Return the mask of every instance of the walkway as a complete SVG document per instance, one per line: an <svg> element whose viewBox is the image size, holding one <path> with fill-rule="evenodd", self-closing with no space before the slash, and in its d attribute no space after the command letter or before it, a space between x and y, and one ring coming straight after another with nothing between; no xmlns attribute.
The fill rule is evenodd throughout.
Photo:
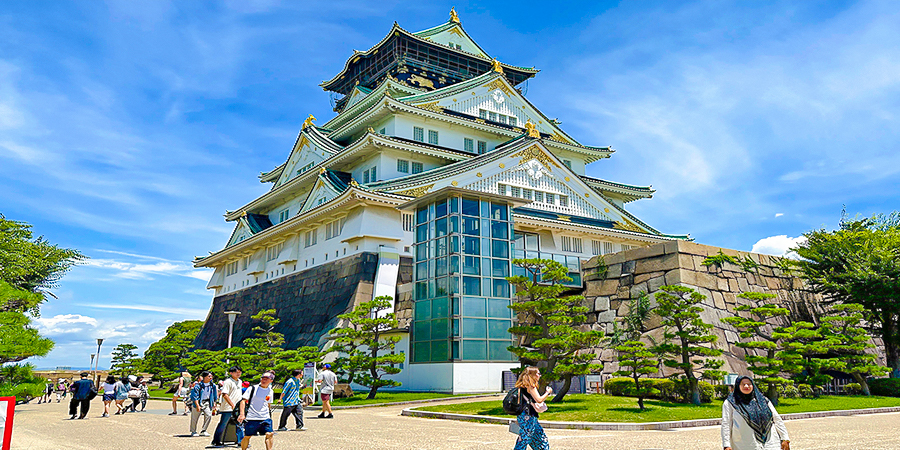
<svg viewBox="0 0 900 450"><path fill-rule="evenodd" d="M515 438L503 426L464 422L401 417L402 406L337 411L334 419L315 419L313 411L307 411L307 431L278 433L275 439L275 448L340 449L512 449ZM168 402L150 401L147 412L100 418L102 403L95 399L88 420L67 421L66 405L61 403L19 405L16 414L12 448L34 450L95 450L127 448L131 450L182 449L201 449L209 443L209 438L174 437L188 432L188 416L166 416L171 410ZM794 449L836 450L841 449L891 450L900 449L900 433L896 432L900 413L787 421ZM552 449L654 450L721 449L718 426L670 431L613 432L564 430L547 430ZM253 439L253 448L264 448L261 436Z"/></svg>

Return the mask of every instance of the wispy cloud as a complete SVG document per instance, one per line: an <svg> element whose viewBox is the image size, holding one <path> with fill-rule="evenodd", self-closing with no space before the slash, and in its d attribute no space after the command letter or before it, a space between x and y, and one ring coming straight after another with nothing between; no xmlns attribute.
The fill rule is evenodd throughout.
<svg viewBox="0 0 900 450"><path fill-rule="evenodd" d="M751 252L786 257L796 258L797 254L790 250L806 242L806 237L802 236L794 238L784 235L777 236L772 236L761 239L752 246Z"/></svg>
<svg viewBox="0 0 900 450"><path fill-rule="evenodd" d="M174 261L163 258L138 255L112 251L101 251L107 253L120 254L124 256L129 256L139 261L145 260L156 261L151 263L146 263L114 259L90 258L83 264L86 266L109 270L113 271L115 277L130 279L150 279L154 276L182 276L207 281L211 275L212 271L208 269L196 269L187 263Z"/></svg>
<svg viewBox="0 0 900 450"><path fill-rule="evenodd" d="M201 309L176 307L171 307L150 305L128 304L109 304L87 303L77 304L81 306L90 308L107 309L132 310L154 312L183 316L194 319L204 319L209 310L205 309Z"/></svg>

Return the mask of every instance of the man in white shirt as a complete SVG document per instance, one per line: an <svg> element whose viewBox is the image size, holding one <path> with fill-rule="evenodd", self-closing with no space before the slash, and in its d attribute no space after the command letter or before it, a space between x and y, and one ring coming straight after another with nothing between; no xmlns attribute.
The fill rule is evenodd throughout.
<svg viewBox="0 0 900 450"><path fill-rule="evenodd" d="M244 401L239 404L240 414L238 418L238 423L243 423L244 429L244 437L241 442L241 450L246 450L249 445L250 437L256 435L265 435L266 450L272 450L274 431L270 410L273 397L273 391L270 384L274 378L274 373L266 372L262 375L259 385L249 387L243 394Z"/></svg>
<svg viewBox="0 0 900 450"><path fill-rule="evenodd" d="M240 379L242 372L241 368L237 366L233 366L228 370L229 376L224 382L222 390L221 401L219 409L220 421L213 434L212 447L219 448L224 447L224 437L227 425L242 397L242 383ZM236 437L238 443L243 439L243 428L240 426L236 426Z"/></svg>
<svg viewBox="0 0 900 450"><path fill-rule="evenodd" d="M323 403L322 412L316 417L321 418L333 418L333 415L331 405L331 401L337 379L336 374L331 369L331 364L325 364L324 368L319 377L320 389L320 396Z"/></svg>

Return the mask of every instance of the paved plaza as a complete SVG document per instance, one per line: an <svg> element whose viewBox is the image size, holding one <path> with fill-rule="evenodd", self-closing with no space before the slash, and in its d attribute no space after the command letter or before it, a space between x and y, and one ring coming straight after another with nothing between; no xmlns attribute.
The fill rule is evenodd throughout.
<svg viewBox="0 0 900 450"><path fill-rule="evenodd" d="M338 449L512 449L515 439L504 426L399 416L403 407L377 407L337 411L334 419L316 419L314 411L307 411L307 431L276 433L275 448ZM175 437L188 433L188 416L168 416L171 404L158 401L148 402L148 412L101 418L102 402L95 400L87 420L67 421L66 405L62 403L20 405L16 410L12 449L21 450L94 450L126 448L130 450L180 449L203 449L209 442L209 438ZM831 450L835 449L900 450L900 413L894 413L791 421L787 422L793 449ZM669 431L616 432L547 429L552 449L648 450L653 449L721 449L718 426ZM250 444L257 450L265 448L262 437L255 437Z"/></svg>

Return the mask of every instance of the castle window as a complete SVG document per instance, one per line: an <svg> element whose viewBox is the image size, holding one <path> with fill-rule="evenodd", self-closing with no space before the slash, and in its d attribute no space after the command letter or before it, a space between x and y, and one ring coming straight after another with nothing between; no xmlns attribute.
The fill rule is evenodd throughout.
<svg viewBox="0 0 900 450"><path fill-rule="evenodd" d="M498 194L503 195L507 195L507 185L502 184L498 184Z"/></svg>
<svg viewBox="0 0 900 450"><path fill-rule="evenodd" d="M523 195L523 198L527 200L531 200L532 198L532 193L533 191L529 189L523 189L522 191Z"/></svg>
<svg viewBox="0 0 900 450"><path fill-rule="evenodd" d="M226 276L229 276L234 274L237 273L237 269L238 265L237 261L233 262L226 265Z"/></svg>
<svg viewBox="0 0 900 450"><path fill-rule="evenodd" d="M411 167L412 173L415 174L423 172L423 164L420 162L412 162Z"/></svg>
<svg viewBox="0 0 900 450"><path fill-rule="evenodd" d="M410 213L401 213L403 226L403 231L410 232L414 231L414 214Z"/></svg>
<svg viewBox="0 0 900 450"><path fill-rule="evenodd" d="M279 244L267 247L266 252L266 261L271 261L277 258L278 254L282 251L284 247L284 242Z"/></svg>
<svg viewBox="0 0 900 450"><path fill-rule="evenodd" d="M339 220L333 221L326 225L326 240L331 239L340 235L341 233L344 221L343 219Z"/></svg>
<svg viewBox="0 0 900 450"><path fill-rule="evenodd" d="M370 174L368 170L364 170L366 171L363 171L363 179L364 183L369 183L370 179Z"/></svg>
<svg viewBox="0 0 900 450"><path fill-rule="evenodd" d="M377 167L372 167L370 170L370 178L371 182L373 182L377 181Z"/></svg>
<svg viewBox="0 0 900 450"><path fill-rule="evenodd" d="M478 141L477 146L478 144L478 154L482 154L486 153L487 149L487 142L485 141Z"/></svg>
<svg viewBox="0 0 900 450"><path fill-rule="evenodd" d="M305 247L309 247L315 245L317 242L317 229L312 230L308 231L305 234Z"/></svg>
<svg viewBox="0 0 900 450"><path fill-rule="evenodd" d="M490 120L496 122L497 122L498 118L498 114L494 112L490 112L489 110L488 115L488 120Z"/></svg>
<svg viewBox="0 0 900 450"><path fill-rule="evenodd" d="M582 240L583 239L569 236L561 236L562 249L564 252L581 253L582 251Z"/></svg>
<svg viewBox="0 0 900 450"><path fill-rule="evenodd" d="M559 205L562 207L569 207L568 196L563 195L559 195Z"/></svg>
<svg viewBox="0 0 900 450"><path fill-rule="evenodd" d="M474 153L474 140L470 138L464 138L464 151L471 153Z"/></svg>
<svg viewBox="0 0 900 450"><path fill-rule="evenodd" d="M242 272L247 270L249 266L250 258L249 256L246 256L241 259L241 268Z"/></svg>
<svg viewBox="0 0 900 450"><path fill-rule="evenodd" d="M521 193L520 195L521 190L519 187L511 186L511 193L510 195L514 197L521 197Z"/></svg>
<svg viewBox="0 0 900 450"><path fill-rule="evenodd" d="M413 127L413 140L421 142L424 142L424 129L420 127Z"/></svg>
<svg viewBox="0 0 900 450"><path fill-rule="evenodd" d="M438 131L434 130L428 130L428 143L434 145L438 145L439 138Z"/></svg>
<svg viewBox="0 0 900 450"><path fill-rule="evenodd" d="M602 254L603 246L603 241L593 240L591 241L592 245L592 255L600 255Z"/></svg>
<svg viewBox="0 0 900 450"><path fill-rule="evenodd" d="M397 171L403 173L409 173L409 161L405 160L402 160L398 159L397 162Z"/></svg>
<svg viewBox="0 0 900 450"><path fill-rule="evenodd" d="M513 126L517 126L517 118L512 116L509 116L508 121L509 119L509 125Z"/></svg>
<svg viewBox="0 0 900 450"><path fill-rule="evenodd" d="M610 254L615 252L614 248L614 244L611 242L604 242L603 245L603 254Z"/></svg>
<svg viewBox="0 0 900 450"><path fill-rule="evenodd" d="M284 209L286 210L282 210L279 214L279 223L286 221L289 217L289 209Z"/></svg>
<svg viewBox="0 0 900 450"><path fill-rule="evenodd" d="M543 203L544 199L544 197L543 192L539 191L534 191L534 198L535 202L539 202Z"/></svg>
<svg viewBox="0 0 900 450"><path fill-rule="evenodd" d="M545 203L550 204L555 204L555 194L551 193L545 193Z"/></svg>
<svg viewBox="0 0 900 450"><path fill-rule="evenodd" d="M479 117L483 119L487 119L488 117L488 111L483 109L479 109Z"/></svg>

